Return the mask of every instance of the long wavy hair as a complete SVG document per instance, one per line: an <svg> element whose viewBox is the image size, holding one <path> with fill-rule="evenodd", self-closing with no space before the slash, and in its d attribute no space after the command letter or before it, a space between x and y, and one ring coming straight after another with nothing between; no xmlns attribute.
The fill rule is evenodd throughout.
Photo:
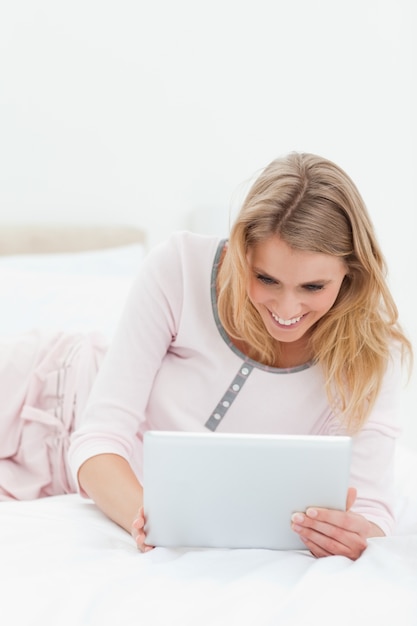
<svg viewBox="0 0 417 626"><path fill-rule="evenodd" d="M269 335L258 312L248 298L247 289L249 276L247 254L251 248L276 235L294 249L336 256L343 259L348 269L334 305L315 325L310 336L310 346L315 362L321 366L324 373L325 387L330 405L340 416L349 431L356 432L367 418L378 395L393 345L398 343L403 358L407 357L411 368L412 347L398 322L398 312L386 281L387 269L366 206L355 185L345 172L333 162L312 154L292 153L285 157L274 160L260 175L251 188L232 227L227 248L218 276L218 310L221 321L227 333L236 340L245 342L252 358L271 367L279 360L279 343Z"/></svg>

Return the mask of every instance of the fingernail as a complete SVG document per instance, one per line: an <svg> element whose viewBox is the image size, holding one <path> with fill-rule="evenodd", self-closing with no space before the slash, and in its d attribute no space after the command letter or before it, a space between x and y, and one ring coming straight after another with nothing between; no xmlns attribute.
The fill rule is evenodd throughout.
<svg viewBox="0 0 417 626"><path fill-rule="evenodd" d="M307 516L308 516L312 518L317 517L318 513L316 509L312 508L308 508L306 512Z"/></svg>
<svg viewBox="0 0 417 626"><path fill-rule="evenodd" d="M296 523L302 523L304 520L304 515L300 513L294 513L291 518L292 521Z"/></svg>

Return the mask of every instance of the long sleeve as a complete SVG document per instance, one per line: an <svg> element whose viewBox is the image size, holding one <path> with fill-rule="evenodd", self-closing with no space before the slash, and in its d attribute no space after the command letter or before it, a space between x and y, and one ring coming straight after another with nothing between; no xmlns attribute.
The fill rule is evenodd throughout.
<svg viewBox="0 0 417 626"><path fill-rule="evenodd" d="M85 459L100 453L115 453L127 459L134 469L138 471L138 436L145 428L146 408L156 375L177 331L177 320L182 301L181 275L178 270L175 248L171 241L155 249L144 262L132 288L112 344L107 354L94 385L86 408L72 437L69 452L69 460L74 476Z"/></svg>
<svg viewBox="0 0 417 626"><path fill-rule="evenodd" d="M388 535L394 531L395 524L394 513L396 495L394 491L394 461L396 440L401 432L399 414L399 396L401 389L401 366L399 354L395 351L386 372L381 390L371 414L361 431L353 438L353 449L351 479L351 484L357 488L358 498L352 510L363 515L368 519L376 524Z"/></svg>

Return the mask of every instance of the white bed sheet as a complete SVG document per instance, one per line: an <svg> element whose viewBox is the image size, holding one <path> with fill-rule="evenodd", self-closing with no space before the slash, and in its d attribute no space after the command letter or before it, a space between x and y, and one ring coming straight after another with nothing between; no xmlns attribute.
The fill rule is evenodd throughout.
<svg viewBox="0 0 417 626"><path fill-rule="evenodd" d="M410 626L417 624L417 533L370 540L368 548L358 561L353 562L343 557L316 559L304 551L173 549L157 548L146 554L139 553L128 534L105 518L92 503L74 495L47 498L36 502L0 503L1 546L0 550L1 604L2 614L13 616L9 623L23 625L101 625L106 624L160 626L230 626L236 624L243 626L301 625L316 624Z"/></svg>
<svg viewBox="0 0 417 626"><path fill-rule="evenodd" d="M139 553L129 535L104 517L91 502L76 495L52 497L37 501L0 503L0 607L6 623L22 626L76 625L215 626L287 626L312 624L417 626L417 455L400 446L397 457L398 523L395 537L372 539L362 557L356 563L339 556L318 560L304 551L157 549L145 554ZM13 334L35 327L74 330L101 330L110 337L115 327L129 289L144 254L143 246L129 246L118 250L42 257L2 258L0 264L2 333Z"/></svg>

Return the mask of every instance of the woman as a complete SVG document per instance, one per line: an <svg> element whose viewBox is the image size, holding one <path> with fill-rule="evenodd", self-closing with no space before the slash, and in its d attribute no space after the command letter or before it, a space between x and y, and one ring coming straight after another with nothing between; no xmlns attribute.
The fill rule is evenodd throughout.
<svg viewBox="0 0 417 626"><path fill-rule="evenodd" d="M179 232L150 254L132 291L116 337L96 381L82 424L73 437L70 452L71 466L81 488L108 516L134 535L140 548L147 549L142 504L140 441L145 429L167 429L309 434L351 433L354 437L351 483L346 512L315 510L295 514L291 524L314 555L342 554L354 559L363 552L368 538L393 532L392 491L392 465L395 439L399 431L396 403L402 358L412 351L397 322L397 311L385 281L385 266L366 208L354 184L338 166L312 154L291 154L270 164L254 183L233 226L228 242Z"/></svg>
<svg viewBox="0 0 417 626"><path fill-rule="evenodd" d="M297 434L353 434L351 483L345 512L313 508L294 514L291 524L311 552L319 557L337 553L356 560L365 548L368 538L392 533L394 527L392 483L394 444L400 430L396 404L401 380L401 361L411 355L411 346L398 324L396 308L385 281L385 266L366 208L354 184L338 166L322 158L307 154L292 154L271 163L254 183L235 222L228 241L187 233L177 233L150 253L135 282L114 339L100 369L79 424L72 435L68 457L73 480L82 494L89 496L114 521L133 534L139 548L147 551L142 504L142 434L148 429Z"/></svg>

